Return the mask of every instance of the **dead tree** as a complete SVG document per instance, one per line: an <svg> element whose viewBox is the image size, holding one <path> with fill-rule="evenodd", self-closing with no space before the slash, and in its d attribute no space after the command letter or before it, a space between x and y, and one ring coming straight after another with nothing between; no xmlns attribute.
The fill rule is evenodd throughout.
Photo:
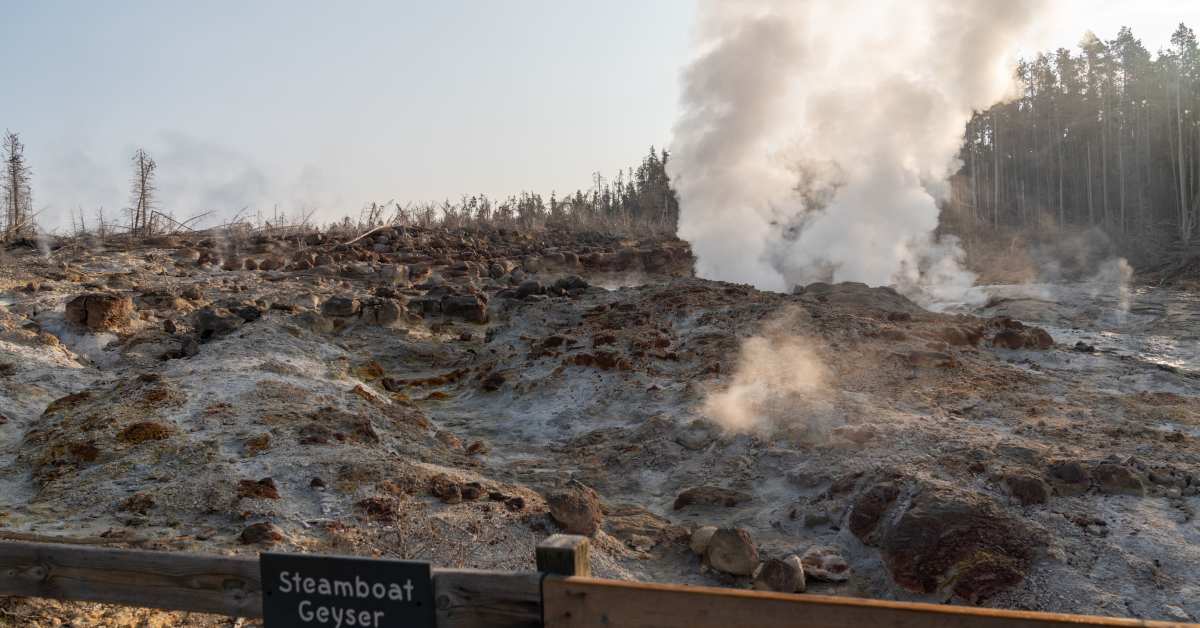
<svg viewBox="0 0 1200 628"><path fill-rule="evenodd" d="M31 174L24 160L24 146L16 133L6 132L0 147L3 153L4 164L3 185L4 219L2 236L4 241L10 241L28 233L31 227L32 207L30 178Z"/></svg>
<svg viewBox="0 0 1200 628"><path fill-rule="evenodd" d="M146 237L152 235L155 227L154 210L156 188L154 184L154 175L156 168L156 163L144 149L139 148L133 157L134 173L132 184L130 215L130 233L136 237Z"/></svg>

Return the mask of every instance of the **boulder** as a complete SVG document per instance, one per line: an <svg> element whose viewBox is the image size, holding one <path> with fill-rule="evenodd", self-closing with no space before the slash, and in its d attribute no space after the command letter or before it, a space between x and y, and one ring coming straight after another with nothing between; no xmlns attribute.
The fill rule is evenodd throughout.
<svg viewBox="0 0 1200 628"><path fill-rule="evenodd" d="M758 551L746 530L739 528L719 528L713 533L705 552L705 559L708 565L717 570L734 575L751 576L759 563Z"/></svg>
<svg viewBox="0 0 1200 628"><path fill-rule="evenodd" d="M1036 553L1046 541L1022 521L1012 518L986 495L940 486L917 485L906 488L908 499L897 499L901 489L892 483L882 483L864 492L856 502L851 517L851 532L866 544L879 547L882 558L896 584L916 593L953 595L977 603L1020 583L1028 572Z"/></svg>
<svg viewBox="0 0 1200 628"><path fill-rule="evenodd" d="M850 569L848 562L844 559L838 549L830 546L815 546L808 549L801 558L806 577L829 582L843 582L849 579Z"/></svg>
<svg viewBox="0 0 1200 628"><path fill-rule="evenodd" d="M347 297L336 296L329 299L322 305L322 314L326 316L335 317L351 317L358 314L361 306L358 300Z"/></svg>
<svg viewBox="0 0 1200 628"><path fill-rule="evenodd" d="M477 323L486 323L488 319L486 296L478 294L469 294L467 295L445 295L441 301L441 310L443 314L449 317L461 318L467 321Z"/></svg>
<svg viewBox="0 0 1200 628"><path fill-rule="evenodd" d="M524 299L532 295L543 293L544 289L540 282L533 280L524 280L516 289L515 296L520 299Z"/></svg>
<svg viewBox="0 0 1200 628"><path fill-rule="evenodd" d="M757 590L770 591L785 593L803 592L806 588L804 567L800 558L795 555L790 555L784 559L768 559L758 566L753 575L753 588Z"/></svg>
<svg viewBox="0 0 1200 628"><path fill-rule="evenodd" d="M549 507L551 517L564 528L565 532L571 534L592 535L599 529L603 516L599 498L594 490L579 482L572 480L567 486L551 494L546 500Z"/></svg>
<svg viewBox="0 0 1200 628"><path fill-rule="evenodd" d="M1040 478L1021 473L1010 473L1003 477L1002 482L1010 496L1024 506L1047 503L1050 495L1050 486Z"/></svg>
<svg viewBox="0 0 1200 628"><path fill-rule="evenodd" d="M1084 493L1091 487L1091 474L1085 466L1079 462L1073 461L1060 461L1050 464L1048 471L1048 478L1056 493L1065 496L1078 495Z"/></svg>
<svg viewBox="0 0 1200 628"><path fill-rule="evenodd" d="M708 547L714 534L719 529L715 526L702 526L695 529L690 536L689 543L690 549L695 553L702 556L705 554Z"/></svg>
<svg viewBox="0 0 1200 628"><path fill-rule="evenodd" d="M1141 478L1126 466L1112 462L1102 462L1094 468L1092 475L1099 491L1108 494L1121 494L1139 496L1145 496L1145 487Z"/></svg>
<svg viewBox="0 0 1200 628"><path fill-rule="evenodd" d="M66 304L65 317L67 321L87 328L92 331L114 332L127 327L131 321L134 309L131 297L105 293L88 293L74 298Z"/></svg>
<svg viewBox="0 0 1200 628"><path fill-rule="evenodd" d="M244 318L224 308L212 307L206 307L196 312L193 323L195 330L201 341L207 341L235 330L245 323Z"/></svg>

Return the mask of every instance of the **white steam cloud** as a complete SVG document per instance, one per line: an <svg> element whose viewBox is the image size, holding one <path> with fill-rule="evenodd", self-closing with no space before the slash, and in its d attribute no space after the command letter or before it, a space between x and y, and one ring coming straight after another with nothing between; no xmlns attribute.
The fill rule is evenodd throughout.
<svg viewBox="0 0 1200 628"><path fill-rule="evenodd" d="M962 298L975 278L960 265L962 251L953 239L937 239L938 202L948 176L958 167L956 157L965 124L974 109L986 108L1010 94L1018 40L1024 36L1043 0L978 1L944 0L761 0L735 3L702 2L699 14L700 52L683 75L683 112L674 129L672 173L681 197L680 235L694 244L700 276L752 284L762 289L781 291L813 281L860 281L875 285L893 285L926 304Z"/></svg>

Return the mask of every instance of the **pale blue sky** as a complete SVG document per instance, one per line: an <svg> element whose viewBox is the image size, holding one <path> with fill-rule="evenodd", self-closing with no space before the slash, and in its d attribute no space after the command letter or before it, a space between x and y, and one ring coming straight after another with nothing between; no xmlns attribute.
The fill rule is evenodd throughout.
<svg viewBox="0 0 1200 628"><path fill-rule="evenodd" d="M101 205L111 217L128 203L128 158L138 145L146 147L160 163L161 206L183 216L210 209L228 213L243 207L320 207L327 218L356 210L369 200L435 200L478 191L499 197L525 190L566 192L589 185L593 170L608 174L639 161L650 144L666 144L677 113L679 72L687 62L695 8L692 0L542 0L405 2L225 1L185 2L41 0L9 3L0 26L0 55L5 65L0 104L0 127L21 132L34 173L34 199L44 225L64 225L67 212L82 206L89 216ZM1054 45L1072 45L1086 26L1108 39L1122 23L1130 23L1151 49L1160 47L1173 24L1195 13L1194 0L1136 2L1117 0L1058 0L1068 16L1047 20Z"/></svg>
<svg viewBox="0 0 1200 628"><path fill-rule="evenodd" d="M199 209L229 209L274 202L356 210L368 200L456 198L465 191L504 195L527 189L564 191L588 185L593 171L613 172L638 161L650 145L667 142L676 111L678 70L687 61L692 0L601 2L568 1L292 2L20 2L8 7L0 33L6 87L0 98L0 127L21 132L35 175L35 205L46 208L45 223L66 209L104 205L109 212L127 205L127 159L142 144L159 162L163 206L185 216Z"/></svg>

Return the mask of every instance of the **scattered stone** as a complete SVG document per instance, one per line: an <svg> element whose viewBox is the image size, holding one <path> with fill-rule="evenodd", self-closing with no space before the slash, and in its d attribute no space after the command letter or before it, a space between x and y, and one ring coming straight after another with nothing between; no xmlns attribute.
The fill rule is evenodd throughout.
<svg viewBox="0 0 1200 628"><path fill-rule="evenodd" d="M123 501L118 507L118 511L129 512L141 515L147 514L149 510L156 505L155 501L149 494L142 492L138 492Z"/></svg>
<svg viewBox="0 0 1200 628"><path fill-rule="evenodd" d="M850 569L848 562L844 559L838 549L830 546L815 546L808 549L801 558L806 576L819 580L830 582L844 582L849 579Z"/></svg>
<svg viewBox="0 0 1200 628"><path fill-rule="evenodd" d="M351 317L359 314L361 306L360 302L356 299L346 297L336 296L327 300L322 306L321 313L326 316L333 317Z"/></svg>
<svg viewBox="0 0 1200 628"><path fill-rule="evenodd" d="M462 491L460 485L452 480L445 474L439 474L434 476L430 480L430 492L444 502L450 504L455 504L463 501Z"/></svg>
<svg viewBox="0 0 1200 628"><path fill-rule="evenodd" d="M474 501L480 499L483 495L483 488L481 484L477 482L469 482L459 485L461 497L463 501Z"/></svg>
<svg viewBox="0 0 1200 628"><path fill-rule="evenodd" d="M201 341L205 342L234 331L240 327L246 322L244 318L224 308L206 307L195 313L193 325Z"/></svg>
<svg viewBox="0 0 1200 628"><path fill-rule="evenodd" d="M1127 467L1116 463L1108 462L1103 462L1095 466L1092 475L1098 489L1101 493L1132 495L1141 497L1145 495L1145 487L1142 479Z"/></svg>
<svg viewBox="0 0 1200 628"><path fill-rule="evenodd" d="M1053 462L1049 467L1048 472L1049 479L1056 493L1063 496L1071 496L1085 493L1091 486L1091 474L1082 463L1071 461Z"/></svg>
<svg viewBox="0 0 1200 628"><path fill-rule="evenodd" d="M240 480L237 489L238 498L277 499L280 497L278 490L272 478L268 477L257 481L251 480Z"/></svg>
<svg viewBox="0 0 1200 628"><path fill-rule="evenodd" d="M475 440L466 447L466 453L470 455L484 454L488 452L490 449L486 442L479 440Z"/></svg>
<svg viewBox="0 0 1200 628"><path fill-rule="evenodd" d="M540 282L533 280L525 280L519 284L515 291L515 296L520 299L525 299L532 295L544 293L544 289Z"/></svg>
<svg viewBox="0 0 1200 628"><path fill-rule="evenodd" d="M800 558L794 555L790 555L784 559L769 559L760 564L753 574L753 589L786 593L803 592L806 588L804 567Z"/></svg>
<svg viewBox="0 0 1200 628"><path fill-rule="evenodd" d="M66 304L65 319L70 322L96 332L113 332L122 330L130 324L134 310L133 301L129 296L101 293L90 293L75 297Z"/></svg>
<svg viewBox="0 0 1200 628"><path fill-rule="evenodd" d="M480 294L470 294L468 295L447 295L441 299L441 310L443 314L449 317L461 318L467 321L481 324L488 322L487 303L486 297Z"/></svg>
<svg viewBox="0 0 1200 628"><path fill-rule="evenodd" d="M326 482L322 478L318 477L314 477L310 480L309 487L315 489L323 489L327 487Z"/></svg>
<svg viewBox="0 0 1200 628"><path fill-rule="evenodd" d="M748 576L752 575L759 562L758 552L748 532L741 528L719 528L713 533L705 552L705 560L709 566L720 571L734 575Z"/></svg>
<svg viewBox="0 0 1200 628"><path fill-rule="evenodd" d="M603 518L599 497L594 490L573 479L563 488L549 495L546 500L549 507L551 517L569 534L593 535L599 528Z"/></svg>
<svg viewBox="0 0 1200 628"><path fill-rule="evenodd" d="M708 547L714 534L719 529L715 526L702 526L695 529L690 536L689 545L690 549L695 553L702 556L706 553Z"/></svg>
<svg viewBox="0 0 1200 628"><path fill-rule="evenodd" d="M384 497L371 497L358 501L355 505L365 513L369 518L379 521L394 521L398 514L396 505L394 500Z"/></svg>
<svg viewBox="0 0 1200 628"><path fill-rule="evenodd" d="M123 430L118 436L121 441L132 444L136 444L153 440L163 440L169 437L171 433L171 429L162 424L148 421L132 424Z"/></svg>
<svg viewBox="0 0 1200 628"><path fill-rule="evenodd" d="M1005 475L1002 481L1010 496L1024 506L1043 504L1047 503L1050 495L1050 486L1040 478L1021 473L1011 473Z"/></svg>
<svg viewBox="0 0 1200 628"><path fill-rule="evenodd" d="M747 502L752 498L748 493L707 485L701 486L688 488L679 493L673 504L673 510L679 510L691 505L732 507Z"/></svg>
<svg viewBox="0 0 1200 628"><path fill-rule="evenodd" d="M485 391L492 392L499 390L504 384L506 380L505 376L498 372L492 372L483 379L481 383L481 386Z"/></svg>
<svg viewBox="0 0 1200 628"><path fill-rule="evenodd" d="M284 539L282 531L273 524L268 522L262 522L249 525L240 534L239 539L242 544L251 544L272 545Z"/></svg>

